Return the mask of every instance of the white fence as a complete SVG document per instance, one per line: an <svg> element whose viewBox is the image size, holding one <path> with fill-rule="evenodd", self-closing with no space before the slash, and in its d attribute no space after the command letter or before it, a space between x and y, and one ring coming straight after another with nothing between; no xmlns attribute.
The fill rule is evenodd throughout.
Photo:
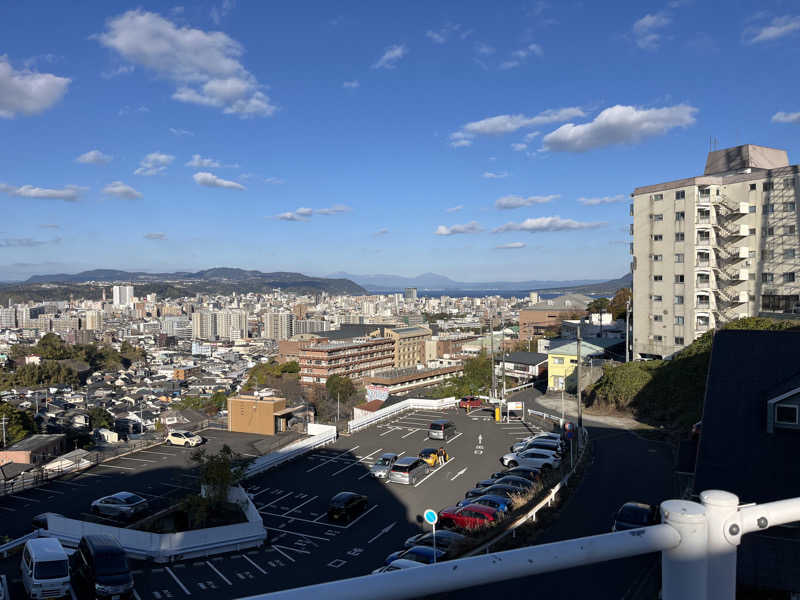
<svg viewBox="0 0 800 600"><path fill-rule="evenodd" d="M302 455L314 449L334 442L337 438L336 426L313 424L308 424L308 432L310 436L287 445L269 454L254 459L248 466L245 472L245 478L251 477L276 467Z"/></svg>
<svg viewBox="0 0 800 600"><path fill-rule="evenodd" d="M349 421L348 426L349 433L353 433L394 416L405 411L415 409L421 409L438 410L457 407L458 403L457 399L452 397L443 399L407 399L377 411L367 416Z"/></svg>

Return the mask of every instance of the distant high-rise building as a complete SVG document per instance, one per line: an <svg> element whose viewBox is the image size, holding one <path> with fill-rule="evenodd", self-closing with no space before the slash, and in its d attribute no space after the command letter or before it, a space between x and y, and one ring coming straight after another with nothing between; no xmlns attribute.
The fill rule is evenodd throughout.
<svg viewBox="0 0 800 600"><path fill-rule="evenodd" d="M535 304L539 302L540 301L540 297L538 292L532 291L530 292L529 293L529 301L531 304Z"/></svg>
<svg viewBox="0 0 800 600"><path fill-rule="evenodd" d="M12 308L0 308L0 329L12 328L16 328L16 309Z"/></svg>
<svg viewBox="0 0 800 600"><path fill-rule="evenodd" d="M103 313L100 311L94 310L86 311L85 315L83 328L87 330L101 330L103 323Z"/></svg>
<svg viewBox="0 0 800 600"><path fill-rule="evenodd" d="M272 313L268 313L264 315L265 333L265 337L278 341L290 339L294 333L294 327L295 317L292 313L286 312L276 312Z"/></svg>
<svg viewBox="0 0 800 600"><path fill-rule="evenodd" d="M134 289L132 285L123 285L121 286L113 286L113 303L114 307L127 307L133 304L134 298Z"/></svg>
<svg viewBox="0 0 800 600"><path fill-rule="evenodd" d="M418 296L418 289L415 287L408 287L410 288L405 288L404 293L404 299L413 301L417 300Z"/></svg>
<svg viewBox="0 0 800 600"><path fill-rule="evenodd" d="M215 313L208 311L200 311L192 314L192 339L216 340L217 336L217 321Z"/></svg>

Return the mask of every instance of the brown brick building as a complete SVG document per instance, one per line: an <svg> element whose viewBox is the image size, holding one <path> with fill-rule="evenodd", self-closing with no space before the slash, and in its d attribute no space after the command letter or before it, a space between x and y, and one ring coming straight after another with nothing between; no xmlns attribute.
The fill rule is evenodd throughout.
<svg viewBox="0 0 800 600"><path fill-rule="evenodd" d="M392 367L394 363L394 339L377 337L375 338L356 338L345 341L332 341L322 338L318 341L303 343L299 350L300 368L300 381L304 384L325 384L329 376L336 375L345 376L355 381L359 381L364 377L372 374L376 371Z"/></svg>

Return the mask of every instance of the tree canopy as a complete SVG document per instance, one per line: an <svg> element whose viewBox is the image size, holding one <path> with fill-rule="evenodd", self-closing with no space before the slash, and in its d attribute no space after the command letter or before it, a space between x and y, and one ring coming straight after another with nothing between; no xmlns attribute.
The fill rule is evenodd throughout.
<svg viewBox="0 0 800 600"><path fill-rule="evenodd" d="M603 297L592 300L587 306L588 312L593 314L598 313L602 313L609 312L610 307L611 303L608 298Z"/></svg>
<svg viewBox="0 0 800 600"><path fill-rule="evenodd" d="M615 294L611 301L610 306L613 319L625 318L627 311L626 303L631 300L632 296L631 288L620 288Z"/></svg>
<svg viewBox="0 0 800 600"><path fill-rule="evenodd" d="M21 440L34 431L34 425L30 416L27 412L16 409L8 403L0 403L0 418L4 417L7 421L5 426L6 446L10 446L15 443ZM0 445L2 445L2 433L0 430Z"/></svg>

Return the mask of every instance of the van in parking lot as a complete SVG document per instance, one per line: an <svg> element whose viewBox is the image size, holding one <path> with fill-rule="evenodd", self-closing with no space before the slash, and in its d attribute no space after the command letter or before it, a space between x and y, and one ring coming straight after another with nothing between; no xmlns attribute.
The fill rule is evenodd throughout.
<svg viewBox="0 0 800 600"><path fill-rule="evenodd" d="M20 564L23 586L29 598L39 600L65 597L70 595L70 579L68 555L62 546L59 540L55 538L44 537L29 540L25 543Z"/></svg>
<svg viewBox="0 0 800 600"><path fill-rule="evenodd" d="M451 421L446 420L437 420L432 422L429 427L428 436L431 439L448 440L456 435L456 429L455 424Z"/></svg>
<svg viewBox="0 0 800 600"><path fill-rule="evenodd" d="M108 535L88 535L81 539L72 561L72 572L73 588L79 598L94 598L98 600L128 600L132 597L134 584L133 579L124 550L116 539Z"/></svg>
<svg viewBox="0 0 800 600"><path fill-rule="evenodd" d="M413 485L420 479L430 471L430 467L418 457L404 457L396 461L389 473L389 481L392 482Z"/></svg>

